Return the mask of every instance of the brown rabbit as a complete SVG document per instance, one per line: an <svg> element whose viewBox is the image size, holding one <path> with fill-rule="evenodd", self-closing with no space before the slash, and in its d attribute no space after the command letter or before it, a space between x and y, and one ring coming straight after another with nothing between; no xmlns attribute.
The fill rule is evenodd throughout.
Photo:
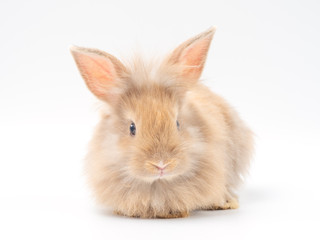
<svg viewBox="0 0 320 240"><path fill-rule="evenodd" d="M200 83L199 79L204 66L207 53L216 28L212 28L183 43L159 64L143 62L140 58L126 66L113 56L99 50L76 47L72 47L71 51L82 76L91 92L99 98L106 107L102 110L102 117L93 137L87 157L87 170L90 183L99 202L106 206L111 206L116 213L127 216L146 218L168 218L187 217L192 210L201 209L233 209L238 207L237 197L234 193L249 165L253 142L251 132L235 112L222 98L211 92L209 88Z"/></svg>

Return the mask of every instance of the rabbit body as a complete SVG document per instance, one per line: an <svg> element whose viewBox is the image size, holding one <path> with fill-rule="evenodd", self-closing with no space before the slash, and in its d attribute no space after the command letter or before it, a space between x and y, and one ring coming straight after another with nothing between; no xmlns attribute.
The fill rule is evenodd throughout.
<svg viewBox="0 0 320 240"><path fill-rule="evenodd" d="M253 143L252 133L226 101L214 93L207 87L198 81L209 45L213 34L211 30L178 47L172 54L156 67L139 60L134 61L134 64L125 66L110 55L95 50L76 48L72 51L78 66L89 88L104 103L101 113L101 119L95 131L86 160L86 169L90 185L97 200L102 204L113 208L116 213L127 216L146 218L164 218L187 217L191 210L204 209L220 209L237 208L238 204L235 192L249 166ZM198 68L185 68L196 63ZM199 58L198 53L205 52Z"/></svg>

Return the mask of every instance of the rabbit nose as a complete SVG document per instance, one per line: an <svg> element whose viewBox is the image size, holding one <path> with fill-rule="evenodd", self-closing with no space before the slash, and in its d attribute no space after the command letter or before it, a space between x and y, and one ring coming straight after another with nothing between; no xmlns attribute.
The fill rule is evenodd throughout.
<svg viewBox="0 0 320 240"><path fill-rule="evenodd" d="M156 164L151 164L154 165L157 169L161 170L163 170L169 165L167 164L169 163L165 164L161 161L160 162Z"/></svg>

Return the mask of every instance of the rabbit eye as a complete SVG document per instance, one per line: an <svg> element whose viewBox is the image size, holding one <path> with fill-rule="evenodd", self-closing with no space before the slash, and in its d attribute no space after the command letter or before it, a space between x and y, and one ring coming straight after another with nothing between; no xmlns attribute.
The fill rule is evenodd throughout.
<svg viewBox="0 0 320 240"><path fill-rule="evenodd" d="M136 132L136 127L134 122L132 122L130 126L130 134L131 136L135 136Z"/></svg>
<svg viewBox="0 0 320 240"><path fill-rule="evenodd" d="M179 131L180 129L180 125L178 121L176 121L176 124Z"/></svg>

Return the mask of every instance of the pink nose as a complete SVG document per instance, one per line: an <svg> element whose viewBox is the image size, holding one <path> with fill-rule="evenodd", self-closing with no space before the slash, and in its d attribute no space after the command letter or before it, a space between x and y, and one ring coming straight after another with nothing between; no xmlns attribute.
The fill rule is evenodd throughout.
<svg viewBox="0 0 320 240"><path fill-rule="evenodd" d="M160 163L156 164L153 165L159 170L163 171L168 165L169 164L163 164L162 160Z"/></svg>
<svg viewBox="0 0 320 240"><path fill-rule="evenodd" d="M166 167L167 166L161 167L160 167L157 165L155 165L156 168L160 170L164 170Z"/></svg>

